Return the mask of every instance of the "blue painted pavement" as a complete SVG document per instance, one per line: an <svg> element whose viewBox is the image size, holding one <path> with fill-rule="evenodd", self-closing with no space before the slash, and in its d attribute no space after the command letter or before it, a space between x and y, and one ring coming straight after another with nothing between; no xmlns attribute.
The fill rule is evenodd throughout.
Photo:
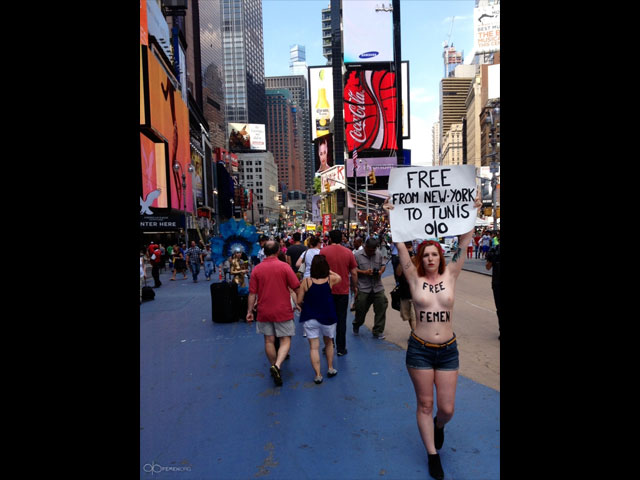
<svg viewBox="0 0 640 480"><path fill-rule="evenodd" d="M168 273L162 273L162 287L156 290L156 299L140 305L140 478L193 480L256 479L428 479L427 455L420 438L415 418L416 401L414 391L404 364L405 350L389 342L373 339L368 328L362 327L358 338L351 334L352 311L348 315L347 356L335 357L334 366L340 373L331 379L326 376L326 358L321 357L324 382L316 386L310 362L308 342L299 324L292 340L291 357L282 367L284 386L274 387L264 349L263 336L256 333L254 324L239 322L228 324L212 323L209 283L201 273L197 284L190 279L170 281ZM445 429L445 443L440 453L446 479L477 480L500 479L499 392L459 375L455 416Z"/></svg>

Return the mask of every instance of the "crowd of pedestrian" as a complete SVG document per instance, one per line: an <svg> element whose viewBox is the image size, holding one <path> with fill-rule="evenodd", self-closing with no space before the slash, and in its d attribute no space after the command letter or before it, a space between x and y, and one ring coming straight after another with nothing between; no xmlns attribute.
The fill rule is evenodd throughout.
<svg viewBox="0 0 640 480"><path fill-rule="evenodd" d="M357 337L368 313L373 305L374 318L372 334L375 339L384 339L388 302L381 277L390 261L400 298L400 316L411 328L405 363L416 392L418 429L427 452L430 473L436 479L444 476L438 453L444 443L444 428L453 416L459 364L457 342L451 320L456 282L466 258L485 259L487 269L492 269L492 287L500 327L500 245L498 232L474 230L454 238L452 243L453 257L447 266L441 244L437 239L420 242L395 242L383 233L365 238L357 236L351 240L341 230L332 230L326 235L306 235L296 232L291 235L259 236L259 253L249 258L242 249L237 249L222 264L214 265L209 244L173 245L168 247L152 242L140 253L141 295L149 265L155 288L161 287L159 272L169 266L173 273L172 280L181 272L186 280L188 267L195 283L203 265L206 280L210 280L217 267L221 269L221 280L234 282L240 287L248 286L246 321L256 323L256 332L264 337L264 349L269 365L269 372L276 386L283 386L282 365L289 355L296 317L309 344L309 358L315 384L323 383L320 348L320 337L324 344L323 353L327 363L326 377L334 377L339 373L334 367L334 355L347 355L347 312L351 295L355 315L351 332ZM438 410L434 416L434 387ZM394 207L385 203L387 209Z"/></svg>

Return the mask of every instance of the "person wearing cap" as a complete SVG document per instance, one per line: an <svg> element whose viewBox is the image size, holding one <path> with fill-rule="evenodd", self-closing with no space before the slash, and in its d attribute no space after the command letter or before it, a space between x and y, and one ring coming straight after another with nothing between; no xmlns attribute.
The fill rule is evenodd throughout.
<svg viewBox="0 0 640 480"><path fill-rule="evenodd" d="M459 366L459 356L456 338L453 328L453 315L456 281L461 271L465 258L460 247L467 247L474 229L461 235L450 262L446 264L443 250L437 238L426 240L419 244L416 255L411 259L404 242L396 242L401 266L409 286L416 316L416 327L409 337L405 363L415 391L417 400L416 418L422 441L427 451L429 472L433 478L442 479L444 475L438 451L444 444L444 427L453 417ZM388 197L383 206L388 213L393 208ZM433 417L434 395L434 385L438 412ZM481 208L480 199L476 198L474 208Z"/></svg>

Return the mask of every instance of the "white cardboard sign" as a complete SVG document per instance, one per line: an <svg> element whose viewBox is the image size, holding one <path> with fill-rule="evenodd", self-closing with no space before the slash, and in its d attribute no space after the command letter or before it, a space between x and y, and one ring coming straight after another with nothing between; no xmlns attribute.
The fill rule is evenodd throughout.
<svg viewBox="0 0 640 480"><path fill-rule="evenodd" d="M389 203L394 205L394 209L389 211L392 237L394 242L400 242L464 234L472 230L475 225L477 211L474 205L477 192L474 165L461 165L459 166L411 167L391 169L389 179Z"/></svg>

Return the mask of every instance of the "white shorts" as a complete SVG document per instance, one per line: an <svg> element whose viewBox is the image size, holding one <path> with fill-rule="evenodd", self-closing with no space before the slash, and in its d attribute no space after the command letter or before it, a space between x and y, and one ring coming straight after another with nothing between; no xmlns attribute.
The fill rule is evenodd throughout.
<svg viewBox="0 0 640 480"><path fill-rule="evenodd" d="M337 324L327 325L322 324L315 319L311 319L303 322L303 329L308 338L318 338L320 335L328 337L333 338L335 337L336 329Z"/></svg>

